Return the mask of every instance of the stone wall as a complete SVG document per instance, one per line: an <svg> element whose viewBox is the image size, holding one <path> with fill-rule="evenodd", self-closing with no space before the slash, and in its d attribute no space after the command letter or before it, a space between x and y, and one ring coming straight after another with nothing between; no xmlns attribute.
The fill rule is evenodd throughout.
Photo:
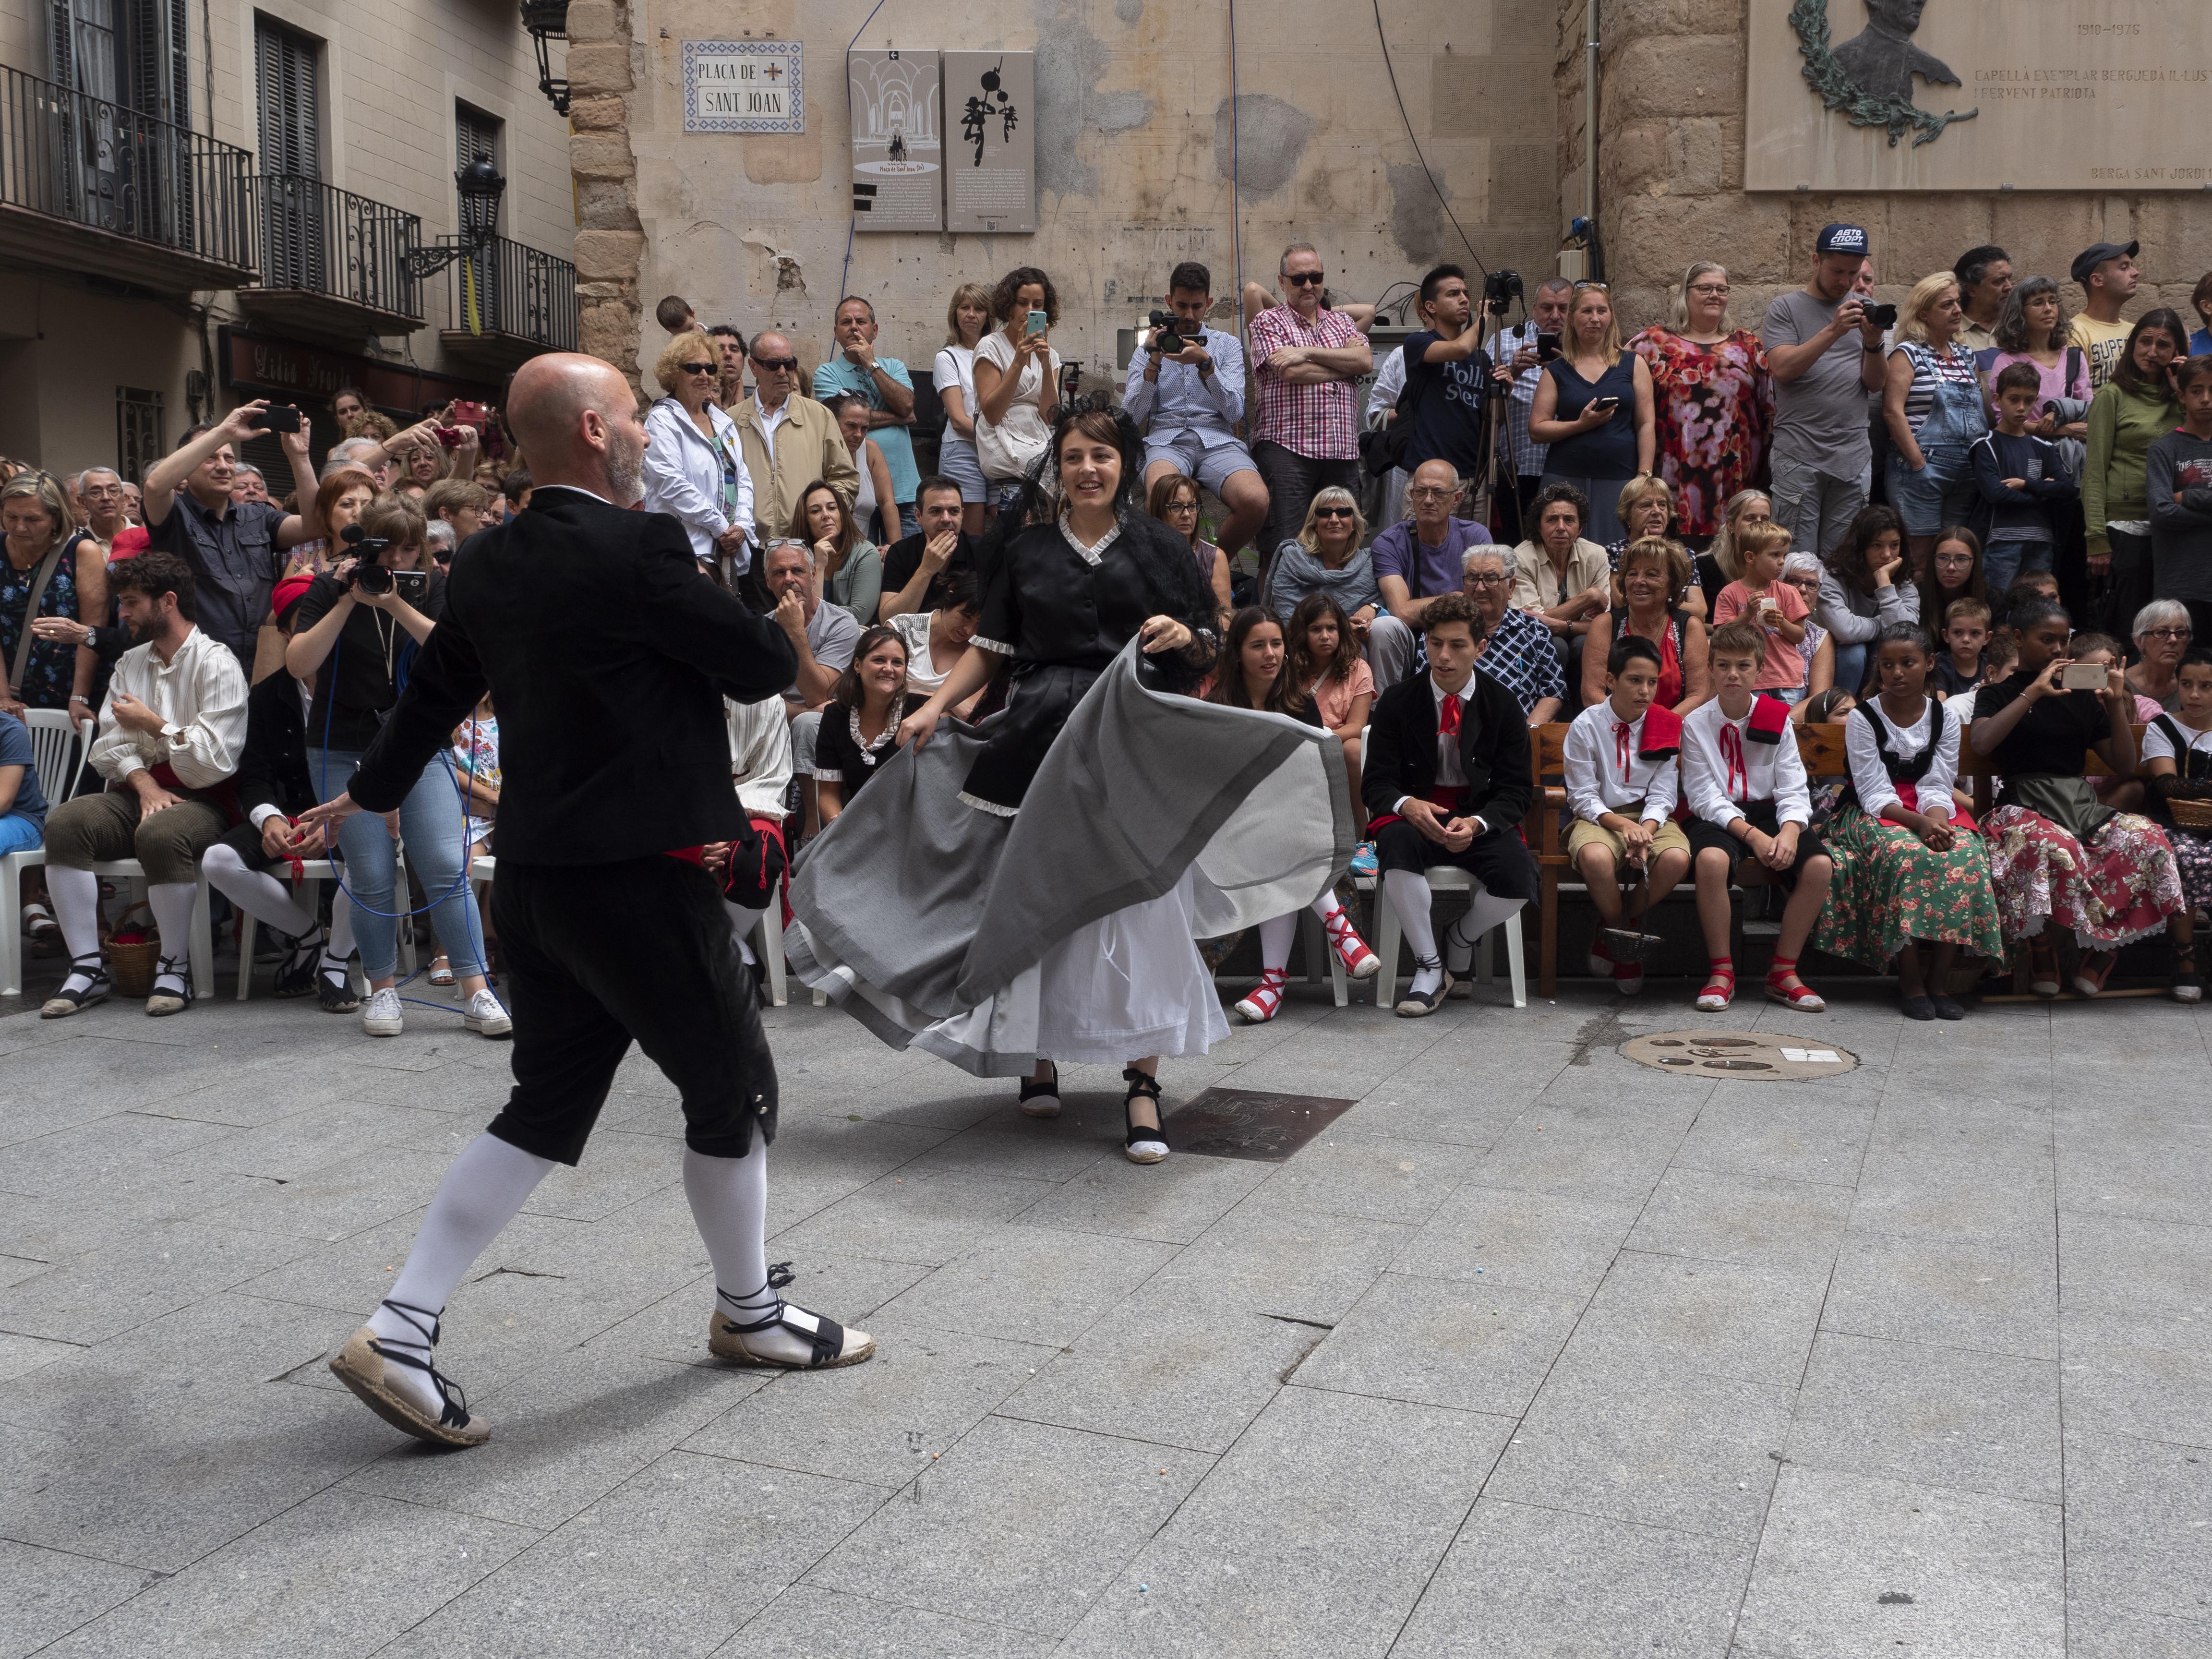
<svg viewBox="0 0 2212 1659"><path fill-rule="evenodd" d="M1325 0L1249 0L1237 9L1237 99L1232 117L1227 10L1170 7L1159 0L980 0L950 20L886 8L860 45L1036 50L1040 230L1025 236L850 234L844 58L852 18L825 18L788 0L576 0L568 15L580 229L576 246L587 347L634 368L664 342L649 313L662 293L681 292L708 320L787 331L805 361L819 361L840 291L866 295L884 323L882 348L920 371L938 348L951 289L1031 263L1054 274L1064 312L1054 344L1094 374L1112 372L1118 331L1134 322L1180 258L1208 263L1225 319L1236 268L1272 283L1279 247L1295 239L1319 246L1340 298L1372 301L1441 258L1469 263L1453 214L1484 264L1550 270L1559 235L1549 95L1553 0L1396 0L1382 10L1391 54L1387 68L1370 9ZM687 136L682 131L681 41L748 36L805 42L809 131L789 137ZM1408 121L1450 206L1448 216L1415 157Z"/></svg>
<svg viewBox="0 0 2212 1659"><path fill-rule="evenodd" d="M1966 248L1990 242L2008 249L2019 275L2047 274L2066 285L2072 257L2095 241L2141 240L2146 278L2129 315L2162 303L2189 315L2189 292L2212 262L2212 202L2203 193L1747 193L1743 188L1746 0L1605 0L1600 89L1600 216L1608 270L1626 330L1666 319L1671 291L1692 258L1713 258L1730 267L1735 320L1755 328L1774 292L1804 283L1819 228L1838 219L1864 225L1872 237L1880 298L1899 301L1920 276L1948 267ZM1580 0L1562 0L1556 61L1560 171L1570 212L1579 211L1581 198L1583 9ZM2080 290L2065 288L2069 310L2081 305Z"/></svg>

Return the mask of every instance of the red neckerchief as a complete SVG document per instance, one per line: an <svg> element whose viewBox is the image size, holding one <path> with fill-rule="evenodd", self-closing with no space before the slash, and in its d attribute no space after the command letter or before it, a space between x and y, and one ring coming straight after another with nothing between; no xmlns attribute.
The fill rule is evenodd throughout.
<svg viewBox="0 0 2212 1659"><path fill-rule="evenodd" d="M1462 730L1462 702L1458 694L1445 692L1440 708L1439 736L1457 736Z"/></svg>
<svg viewBox="0 0 2212 1659"><path fill-rule="evenodd" d="M1724 792L1731 800L1741 801L1748 797L1748 778L1741 735L1734 722L1723 720L1719 734L1719 745L1724 765Z"/></svg>

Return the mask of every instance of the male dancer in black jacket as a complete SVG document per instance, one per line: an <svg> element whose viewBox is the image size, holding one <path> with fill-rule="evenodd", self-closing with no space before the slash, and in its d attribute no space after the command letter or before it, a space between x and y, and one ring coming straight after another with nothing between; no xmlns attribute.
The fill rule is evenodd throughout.
<svg viewBox="0 0 2212 1659"><path fill-rule="evenodd" d="M503 789L493 847L500 866L494 901L514 1024L514 1091L505 1108L446 1175L389 1296L331 1362L334 1373L386 1420L423 1439L455 1446L481 1443L489 1429L431 1361L441 1316L459 1279L557 1163L576 1164L621 1060L635 1040L680 1090L686 1120L685 1191L717 1275L708 1348L738 1363L805 1368L857 1364L874 1352L868 1335L781 1301L764 1261L765 1157L776 1122L777 1079L717 883L704 866L746 823L732 784L723 695L750 703L792 684L795 658L781 632L702 575L675 520L635 511L647 434L629 384L608 364L586 356L556 353L533 359L515 375L507 412L536 484L528 510L476 538L454 567L441 619L347 793L311 816L334 823L353 811L394 809L489 685L500 711Z"/></svg>

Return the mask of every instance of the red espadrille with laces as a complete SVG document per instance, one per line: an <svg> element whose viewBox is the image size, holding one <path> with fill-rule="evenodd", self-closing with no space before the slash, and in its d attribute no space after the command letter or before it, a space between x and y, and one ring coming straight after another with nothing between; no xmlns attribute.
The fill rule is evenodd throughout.
<svg viewBox="0 0 2212 1659"><path fill-rule="evenodd" d="M1380 972L1381 960L1369 947L1353 927L1349 913L1340 908L1327 919L1324 925L1329 939L1348 976L1353 980L1366 980Z"/></svg>
<svg viewBox="0 0 2212 1659"><path fill-rule="evenodd" d="M1737 978L1730 958L1711 958L1707 980L1696 999L1695 1006L1699 1011L1711 1012L1723 1012L1732 1004Z"/></svg>
<svg viewBox="0 0 2212 1659"><path fill-rule="evenodd" d="M1824 1000L1808 988L1797 975L1796 960L1776 957L1771 960L1764 989L1766 999L1781 1003L1795 1010L1808 1012L1826 1012L1826 1006Z"/></svg>
<svg viewBox="0 0 2212 1659"><path fill-rule="evenodd" d="M1282 969L1265 969L1260 986L1235 1005L1237 1013L1248 1022L1255 1024L1266 1023L1273 1018L1279 1009L1286 981L1286 972Z"/></svg>

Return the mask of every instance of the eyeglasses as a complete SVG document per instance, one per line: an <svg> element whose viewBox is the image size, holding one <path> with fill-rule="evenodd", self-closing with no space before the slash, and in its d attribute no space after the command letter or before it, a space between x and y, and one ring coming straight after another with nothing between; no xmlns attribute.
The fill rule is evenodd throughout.
<svg viewBox="0 0 2212 1659"><path fill-rule="evenodd" d="M795 356L773 359L756 356L752 360L757 368L771 372L795 370L798 366L798 360Z"/></svg>
<svg viewBox="0 0 2212 1659"><path fill-rule="evenodd" d="M2186 628L2146 629L2138 637L2166 640L2186 640L2191 637L2192 629Z"/></svg>
<svg viewBox="0 0 2212 1659"><path fill-rule="evenodd" d="M1314 513L1315 519L1349 519L1355 516L1355 509L1349 507L1328 507L1315 508Z"/></svg>
<svg viewBox="0 0 2212 1659"><path fill-rule="evenodd" d="M1505 585L1510 581L1510 576L1503 572L1484 573L1469 572L1464 574L1464 584L1470 586L1486 586Z"/></svg>
<svg viewBox="0 0 2212 1659"><path fill-rule="evenodd" d="M1316 272L1284 273L1284 279L1286 284L1296 286L1320 286L1325 282L1324 273Z"/></svg>
<svg viewBox="0 0 2212 1659"><path fill-rule="evenodd" d="M718 365L710 362L684 362L678 366L683 373L696 375L718 373Z"/></svg>
<svg viewBox="0 0 2212 1659"><path fill-rule="evenodd" d="M1458 490L1439 487L1421 487L1406 490L1406 499L1415 501L1434 501L1455 498L1462 492Z"/></svg>
<svg viewBox="0 0 2212 1659"><path fill-rule="evenodd" d="M1188 500L1182 500L1169 503L1165 509L1166 513L1176 514L1195 514L1199 510L1199 503Z"/></svg>
<svg viewBox="0 0 2212 1659"><path fill-rule="evenodd" d="M1701 283L1691 286L1687 290L1690 294L1710 297L1727 297L1731 291L1729 284Z"/></svg>

